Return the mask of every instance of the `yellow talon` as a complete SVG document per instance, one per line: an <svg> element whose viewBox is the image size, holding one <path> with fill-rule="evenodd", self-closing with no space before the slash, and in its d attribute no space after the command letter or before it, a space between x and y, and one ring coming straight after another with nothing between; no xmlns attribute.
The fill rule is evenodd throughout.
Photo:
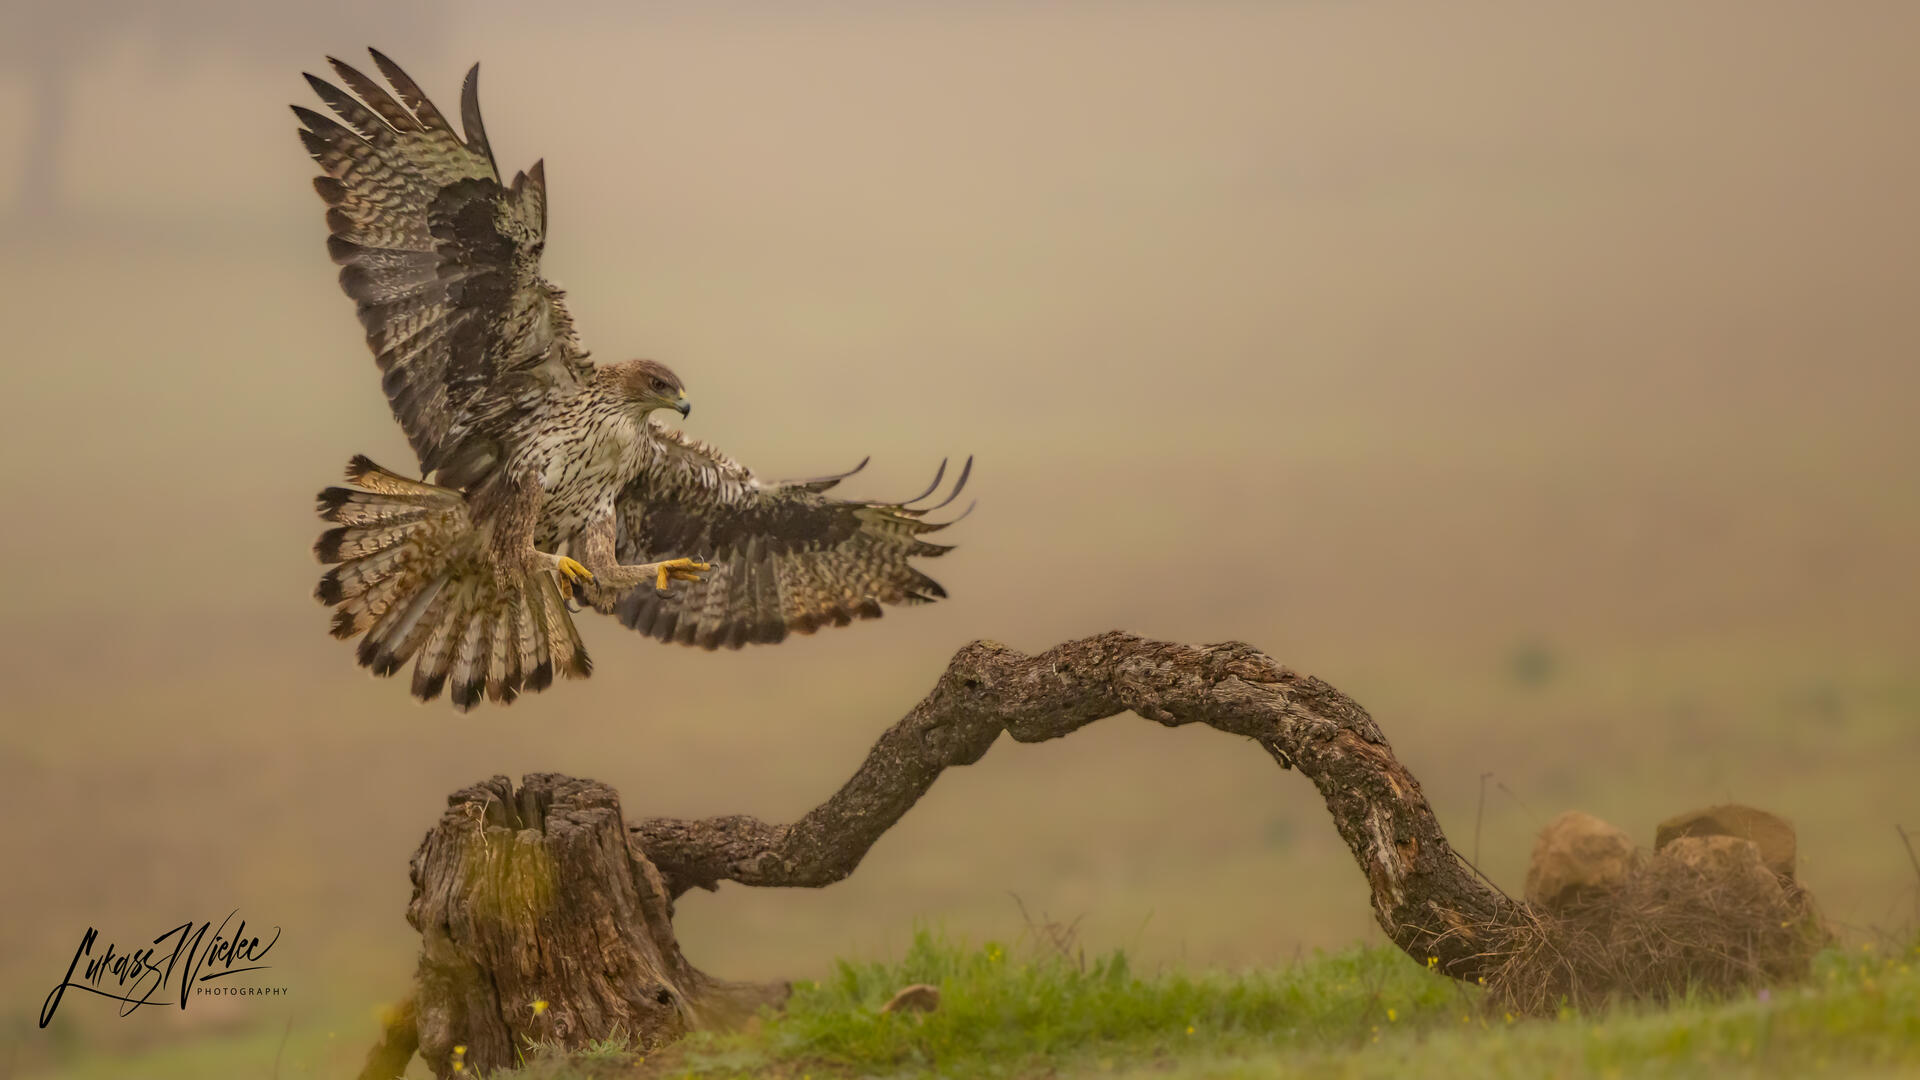
<svg viewBox="0 0 1920 1080"><path fill-rule="evenodd" d="M594 581L594 576L585 566L573 559L565 556L558 556L556 564L556 570L567 582L588 583Z"/></svg>
<svg viewBox="0 0 1920 1080"><path fill-rule="evenodd" d="M711 564L694 560L690 558L679 558L660 563L657 570L656 590L663 593L668 591L669 580L699 581L698 574L711 569Z"/></svg>

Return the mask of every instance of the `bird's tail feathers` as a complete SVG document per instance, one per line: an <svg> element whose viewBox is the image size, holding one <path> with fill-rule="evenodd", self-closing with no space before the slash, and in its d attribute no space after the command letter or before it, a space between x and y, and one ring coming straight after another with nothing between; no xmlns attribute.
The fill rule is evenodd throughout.
<svg viewBox="0 0 1920 1080"><path fill-rule="evenodd" d="M378 676L390 676L413 660L412 693L424 702L448 689L455 708L465 712L483 697L502 704L550 685L555 674L578 678L591 673L591 662L553 576L545 570L502 569L489 555L483 534L472 522L466 500L457 490L408 479L357 455L346 470L350 487L328 487L318 495L318 514L336 525L321 536L313 550L322 563L332 564L315 589L315 597L335 610L331 633L342 640L365 634L356 651L357 661Z"/></svg>

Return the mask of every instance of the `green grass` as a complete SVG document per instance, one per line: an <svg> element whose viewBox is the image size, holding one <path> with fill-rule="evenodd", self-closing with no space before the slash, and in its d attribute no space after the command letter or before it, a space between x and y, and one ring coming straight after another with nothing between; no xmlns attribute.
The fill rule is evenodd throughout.
<svg viewBox="0 0 1920 1080"><path fill-rule="evenodd" d="M923 933L898 963L841 964L834 978L798 986L789 1010L735 1035L698 1035L649 1059L600 1047L590 1056L532 1061L517 1080L568 1080L639 1075L713 1078L768 1075L804 1080L860 1076L1098 1076L1215 1077L1293 1075L1336 1077L1477 1076L1920 1076L1920 947L1824 952L1809 982L1726 1001L1684 1000L1670 1009L1529 1020L1485 1013L1476 991L1430 973L1390 948L1358 948L1322 955L1279 971L1201 974L1136 972L1122 952L1091 959L1036 948L962 947ZM943 1002L932 1014L881 1015L877 1010L898 988L922 981L940 986Z"/></svg>

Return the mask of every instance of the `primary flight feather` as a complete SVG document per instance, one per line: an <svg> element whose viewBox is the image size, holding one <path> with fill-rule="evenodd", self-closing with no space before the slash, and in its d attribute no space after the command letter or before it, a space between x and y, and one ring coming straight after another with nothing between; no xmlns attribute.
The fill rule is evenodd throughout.
<svg viewBox="0 0 1920 1080"><path fill-rule="evenodd" d="M799 482L765 482L718 450L650 418L656 410L691 411L676 373L651 359L595 365L580 344L561 291L539 273L549 214L542 162L503 183L488 144L477 100L477 64L462 86L460 132L401 69L373 50L384 84L337 60L329 60L343 86L306 76L333 116L295 105L302 141L323 170L314 185L327 205L328 247L379 367L392 410L418 458L422 480L410 479L356 456L347 469L348 486L321 491L318 513L334 525L314 547L327 571L315 594L334 610L335 637L361 636L357 660L381 676L413 663L412 692L425 701L445 691L463 711L484 698L502 703L592 669L568 601L580 601L651 637L710 648L782 641L788 634L880 615L883 604L930 601L946 593L910 561L949 550L922 537L945 526L923 516L957 496L969 468L938 506L912 507L938 490L945 467L922 497L895 503L842 501L824 494L847 474Z"/></svg>

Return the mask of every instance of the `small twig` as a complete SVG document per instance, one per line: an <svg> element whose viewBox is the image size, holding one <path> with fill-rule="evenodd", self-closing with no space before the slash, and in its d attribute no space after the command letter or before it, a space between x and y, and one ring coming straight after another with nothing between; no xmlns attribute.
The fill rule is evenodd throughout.
<svg viewBox="0 0 1920 1080"><path fill-rule="evenodd" d="M282 1038L276 1050L272 1074L272 1080L279 1080L281 1062L284 1049L290 1035L293 1018L290 1014L284 1027Z"/></svg>
<svg viewBox="0 0 1920 1080"><path fill-rule="evenodd" d="M1487 781L1494 775L1491 771L1481 773L1479 795L1474 834L1473 854L1470 864L1476 867L1480 859L1480 849L1485 806Z"/></svg>
<svg viewBox="0 0 1920 1080"><path fill-rule="evenodd" d="M1034 923L1019 894L1010 890L1008 894L1016 905L1025 926L1031 931L1034 927Z"/></svg>
<svg viewBox="0 0 1920 1080"><path fill-rule="evenodd" d="M1526 813L1535 820L1536 825L1541 824L1539 816L1510 788L1503 782L1496 779L1494 784L1507 795Z"/></svg>
<svg viewBox="0 0 1920 1080"><path fill-rule="evenodd" d="M1519 900L1506 893L1504 889L1486 874L1472 861L1461 855L1456 851L1454 855L1472 874L1491 889L1498 893L1512 903L1518 904Z"/></svg>
<svg viewBox="0 0 1920 1080"><path fill-rule="evenodd" d="M1895 828L1901 839L1915 873L1917 882L1920 882L1920 854L1917 855L1912 839L1902 825L1896 823ZM1920 919L1920 891L1917 890L1915 903L1916 917Z"/></svg>
<svg viewBox="0 0 1920 1080"><path fill-rule="evenodd" d="M1155 913L1153 909L1149 909L1138 926L1128 948L1131 952L1138 954L1145 932Z"/></svg>
<svg viewBox="0 0 1920 1080"><path fill-rule="evenodd" d="M1037 941L1042 941L1064 960L1075 965L1080 971L1085 972L1085 949L1080 949L1076 957L1075 950L1078 934L1078 927L1085 915L1077 916L1069 923L1063 925L1053 920L1044 911L1038 923L1033 919L1026 908L1022 899L1017 893L1008 892L1017 906L1030 937Z"/></svg>

